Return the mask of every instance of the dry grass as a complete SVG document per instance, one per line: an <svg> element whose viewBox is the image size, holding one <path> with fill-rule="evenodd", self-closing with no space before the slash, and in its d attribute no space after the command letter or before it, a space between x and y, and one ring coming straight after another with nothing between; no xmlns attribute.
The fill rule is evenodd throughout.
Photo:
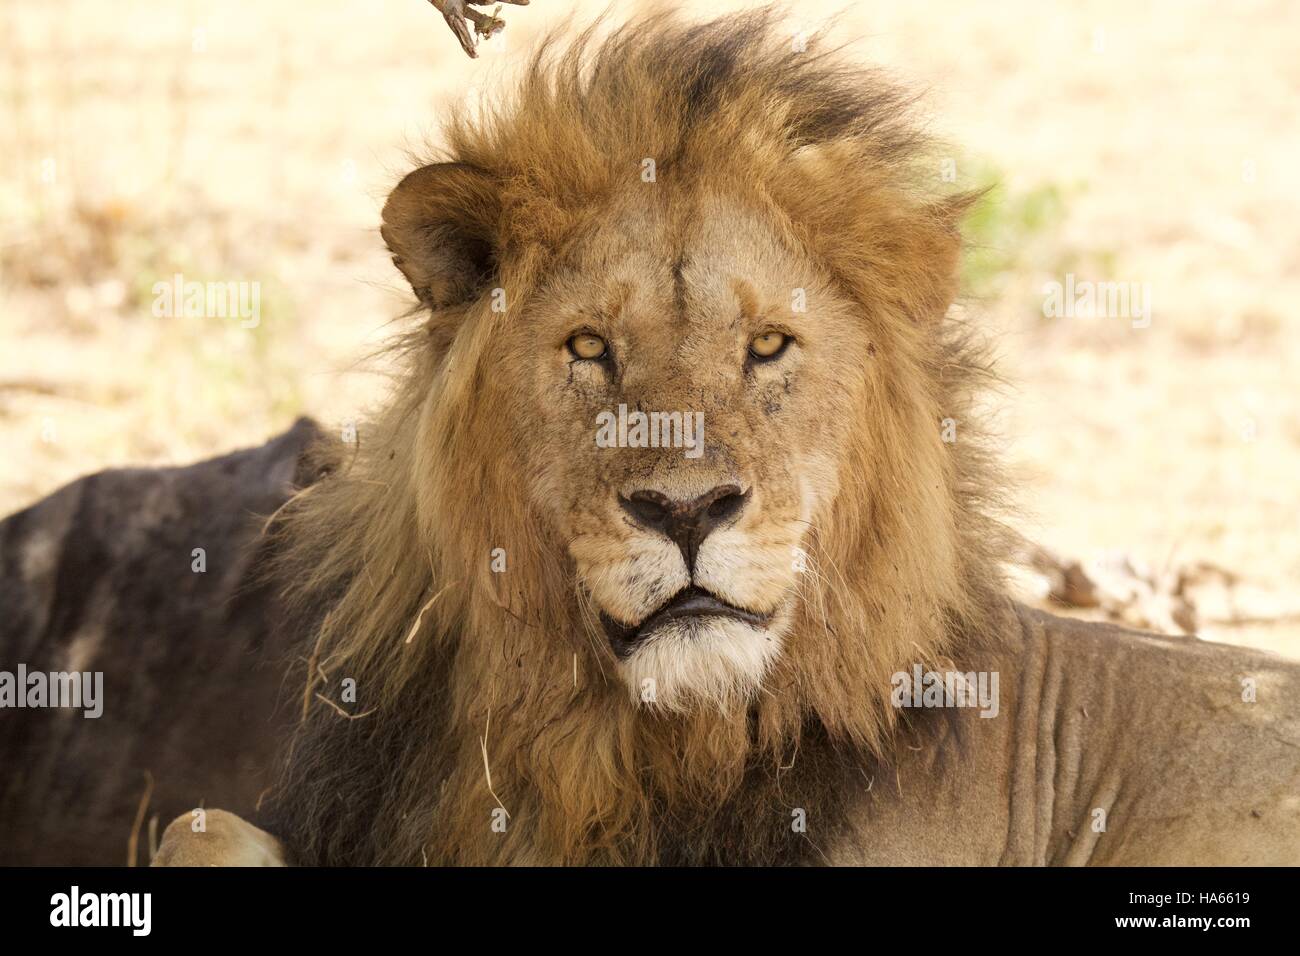
<svg viewBox="0 0 1300 956"><path fill-rule="evenodd" d="M1300 199L1290 177L1300 163L1300 137L1293 116L1300 66L1292 51L1300 10L1284 1L1235 4L1230 14L1209 3L976 4L929 0L910 4L857 4L840 19L837 34L861 36L860 52L929 91L936 131L963 145L956 175L970 186L1001 178L1000 200L976 227L985 248L973 265L979 310L1001 336L1005 373L1017 386L1004 400L1003 431L1025 505L1020 522L1035 539L1067 556L1118 549L1150 562L1207 562L1232 570L1243 583L1220 603L1248 624L1209 624L1209 636L1300 653L1297 516L1300 512L1300 339L1287 312L1300 295ZM4 6L0 19L0 318L6 347L0 351L0 510L9 511L90 470L127 463L181 462L261 439L304 411L331 422L353 418L382 389L382 375L354 367L405 303L375 230L382 197L451 98L490 95L516 50L544 28L571 18L572 7L548 0L512 12L503 50L470 63L423 0L296 2L288 0L54 0ZM1123 320L1045 320L1042 285L1069 270L1086 279L1150 282L1155 312L1151 328L1136 330ZM235 320L154 318L151 286L179 271L188 278L261 282L262 324L246 330ZM694 5L702 13L739 7L726 2Z"/></svg>

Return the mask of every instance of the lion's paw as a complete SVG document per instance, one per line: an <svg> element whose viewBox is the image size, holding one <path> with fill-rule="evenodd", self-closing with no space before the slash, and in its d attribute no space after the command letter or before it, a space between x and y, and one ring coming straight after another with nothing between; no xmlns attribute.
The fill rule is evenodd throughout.
<svg viewBox="0 0 1300 956"><path fill-rule="evenodd" d="M217 809L193 811L179 816L165 830L157 853L152 861L151 866L182 867L207 866L288 866L282 845L276 838L232 813Z"/></svg>

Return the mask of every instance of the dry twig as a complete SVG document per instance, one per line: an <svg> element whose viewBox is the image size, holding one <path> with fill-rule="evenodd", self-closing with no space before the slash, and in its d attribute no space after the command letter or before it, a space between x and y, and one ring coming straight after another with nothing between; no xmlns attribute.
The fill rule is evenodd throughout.
<svg viewBox="0 0 1300 956"><path fill-rule="evenodd" d="M438 10L459 41L465 53L472 58L477 58L476 46L479 38L488 39L505 29L505 21L495 16L500 10L500 2L496 4L491 14L474 10L471 5L486 6L493 0L430 0L431 4ZM524 6L529 4L529 0L501 0L512 5ZM468 26L472 21L473 27L472 34Z"/></svg>
<svg viewBox="0 0 1300 956"><path fill-rule="evenodd" d="M140 833L149 804L154 786L154 780L151 772L147 770L144 772L146 783L145 789L138 806L128 843L128 856L127 867L137 867L138 855L138 846Z"/></svg>

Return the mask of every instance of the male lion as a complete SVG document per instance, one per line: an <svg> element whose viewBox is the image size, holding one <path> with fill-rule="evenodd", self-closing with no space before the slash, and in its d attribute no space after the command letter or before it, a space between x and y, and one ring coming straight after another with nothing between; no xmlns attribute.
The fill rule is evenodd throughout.
<svg viewBox="0 0 1300 956"><path fill-rule="evenodd" d="M1013 605L999 576L1012 539L993 517L996 483L970 408L986 368L947 310L957 291L961 219L970 197L938 195L927 149L894 87L825 53L792 49L765 12L693 27L662 18L538 53L508 105L449 122L446 156L405 176L385 204L382 233L425 316L403 347L408 368L393 399L336 471L291 501L271 524L277 567L310 624L301 720L280 780L255 823L215 814L201 833L183 815L164 835L160 862L213 863L274 859L303 864L695 863L1124 864L1300 863L1300 666L1257 652L1068 621Z"/></svg>

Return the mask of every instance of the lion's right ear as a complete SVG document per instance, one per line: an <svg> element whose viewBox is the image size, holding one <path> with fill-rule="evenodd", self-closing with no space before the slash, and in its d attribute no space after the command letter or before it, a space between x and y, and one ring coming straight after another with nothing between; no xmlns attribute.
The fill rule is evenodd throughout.
<svg viewBox="0 0 1300 956"><path fill-rule="evenodd" d="M435 163L416 170L404 177L391 193L383 209L381 235L393 255L393 262L405 276L422 305L435 309L469 301L488 285L496 265L495 235L500 209L499 193L489 175L474 166L458 163Z"/></svg>

